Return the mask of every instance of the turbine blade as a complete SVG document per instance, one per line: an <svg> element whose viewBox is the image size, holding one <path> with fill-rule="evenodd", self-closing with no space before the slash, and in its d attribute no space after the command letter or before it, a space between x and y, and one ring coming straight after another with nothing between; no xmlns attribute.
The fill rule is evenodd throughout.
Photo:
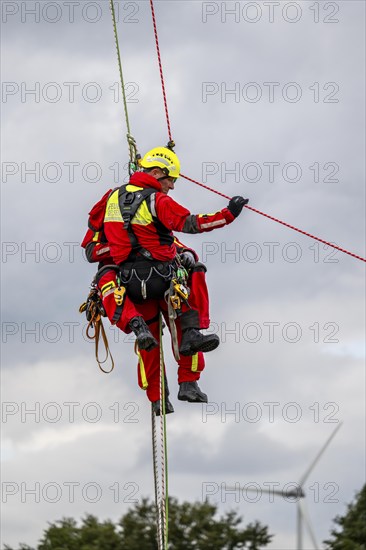
<svg viewBox="0 0 366 550"><path fill-rule="evenodd" d="M342 424L342 422L340 422L329 437L313 461L300 479L299 484L302 487L304 483L317 463L336 434L337 432L340 428Z"/></svg>
<svg viewBox="0 0 366 550"><path fill-rule="evenodd" d="M272 494L284 497L289 496L284 491L272 489L274 490L272 490L260 487L258 489L254 488L246 487L229 487L224 490L232 492L244 490L247 492L258 492L259 490L263 493L270 494Z"/></svg>
<svg viewBox="0 0 366 550"><path fill-rule="evenodd" d="M304 521L313 544L315 550L319 550L319 547L313 530L311 524L310 519L305 506L304 502L300 499L298 502L298 509L302 518Z"/></svg>

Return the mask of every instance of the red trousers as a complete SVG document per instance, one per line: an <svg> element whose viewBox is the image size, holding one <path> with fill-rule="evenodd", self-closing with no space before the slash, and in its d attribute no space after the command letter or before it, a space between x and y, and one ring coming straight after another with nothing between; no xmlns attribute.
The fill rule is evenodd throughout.
<svg viewBox="0 0 366 550"><path fill-rule="evenodd" d="M164 299L158 300L147 300L140 304L134 304L126 295L121 312L117 312L120 319L115 320L117 305L113 295L116 287L116 276L115 271L111 270L104 273L98 283L98 287L102 292L104 308L110 321L126 333L131 333L129 323L133 317L139 316L143 317L155 339L159 342L159 346L148 352L144 350L137 350L139 359L138 364L138 385L145 390L150 401L157 401L160 397L160 349L159 314L162 313L168 327L167 305ZM210 323L209 314L209 301L204 268L198 263L189 276L188 283L190 290L189 301L190 309L186 305L182 309L182 315L176 319L176 323L178 339L178 346L180 346L183 329L191 327L199 329L208 328ZM178 383L198 380L205 365L203 353L199 352L192 356L180 356L178 363Z"/></svg>

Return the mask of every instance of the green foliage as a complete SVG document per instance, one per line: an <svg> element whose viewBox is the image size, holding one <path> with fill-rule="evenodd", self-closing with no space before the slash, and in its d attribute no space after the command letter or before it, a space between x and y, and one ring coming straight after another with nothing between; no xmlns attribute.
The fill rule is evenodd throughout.
<svg viewBox="0 0 366 550"><path fill-rule="evenodd" d="M156 517L155 506L148 499L144 499L125 514L116 525L109 521L101 522L93 516L89 515L83 519L79 527L74 519L66 518L51 524L45 531L36 549L21 544L18 550L158 550L156 538ZM263 526L258 522L241 527L242 519L235 511L226 512L222 517L217 518L217 507L206 502L202 503L198 502L192 504L187 502L180 503L174 498L169 498L169 550L258 550L268 544L273 536L268 534L267 527ZM5 550L12 550L9 546L5 546Z"/></svg>
<svg viewBox="0 0 366 550"><path fill-rule="evenodd" d="M149 503L148 499L142 499L141 504L136 504L134 508L128 511L121 519L119 523L122 530L121 533L121 550L137 550L141 548L148 550L158 550L156 539L156 518L155 505Z"/></svg>
<svg viewBox="0 0 366 550"><path fill-rule="evenodd" d="M356 496L355 499L351 504L347 505L347 513L343 516L337 516L334 520L336 527L331 530L332 539L324 541L327 550L366 550L366 484Z"/></svg>

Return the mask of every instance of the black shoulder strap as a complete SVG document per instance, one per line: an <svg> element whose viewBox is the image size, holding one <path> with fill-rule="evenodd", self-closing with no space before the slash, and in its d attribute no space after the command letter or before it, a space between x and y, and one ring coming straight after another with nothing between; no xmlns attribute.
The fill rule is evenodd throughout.
<svg viewBox="0 0 366 550"><path fill-rule="evenodd" d="M124 229L127 229L136 213L139 207L145 199L155 192L155 190L151 188L143 189L136 191L131 192L127 191L127 185L120 186L119 195L119 205L124 223Z"/></svg>
<svg viewBox="0 0 366 550"><path fill-rule="evenodd" d="M155 193L155 190L150 188L131 192L127 191L127 185L120 186L119 195L119 205L124 224L123 228L127 230L132 249L130 254L128 260L134 259L134 258L138 252L147 259L153 259L152 254L146 249L140 245L136 236L133 230L131 222L142 202L148 198L151 194Z"/></svg>

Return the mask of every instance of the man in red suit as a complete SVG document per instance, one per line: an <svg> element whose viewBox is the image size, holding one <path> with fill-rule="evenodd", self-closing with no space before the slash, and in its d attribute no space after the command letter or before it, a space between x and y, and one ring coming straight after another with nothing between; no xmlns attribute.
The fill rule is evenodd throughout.
<svg viewBox="0 0 366 550"><path fill-rule="evenodd" d="M178 375L179 390L178 399L190 402L207 402L207 396L199 388L197 382L204 367L204 353L215 349L219 344L219 337L213 334L203 335L199 330L209 328L209 306L204 265L199 262L197 254L179 242L172 232L199 233L223 227L231 223L241 212L248 200L238 196L231 199L227 207L213 214L192 214L168 195L180 173L180 162L173 150L166 147L158 147L148 152L141 161L142 171L134 172L128 184L108 192L91 211L89 221L89 230L83 242L89 262L100 260L98 275L98 285L103 297L103 304L109 319L125 332L132 331L136 334L139 360L138 367L138 382L141 388L145 389L157 415L160 415L160 380L159 317L160 311L168 322L167 305L164 297L177 267L177 254L189 274L188 283L190 289L189 304L183 304L181 314L176 321L179 348ZM117 304L116 293L117 288L125 290L122 303ZM166 414L175 411L166 394L165 399Z"/></svg>

